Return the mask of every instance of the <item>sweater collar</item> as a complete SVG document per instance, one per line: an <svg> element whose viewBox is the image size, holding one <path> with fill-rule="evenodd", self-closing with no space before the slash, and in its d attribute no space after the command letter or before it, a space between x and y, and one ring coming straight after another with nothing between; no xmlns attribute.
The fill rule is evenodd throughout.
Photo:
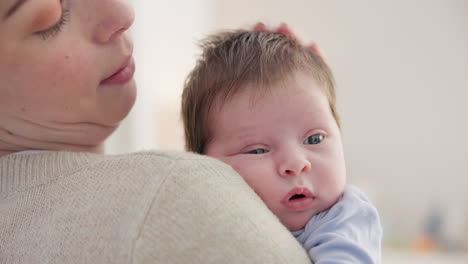
<svg viewBox="0 0 468 264"><path fill-rule="evenodd" d="M47 151L37 151L24 151L11 154L0 157L0 199L5 198L12 194L50 181L70 174L89 163L97 154L73 152Z"/></svg>

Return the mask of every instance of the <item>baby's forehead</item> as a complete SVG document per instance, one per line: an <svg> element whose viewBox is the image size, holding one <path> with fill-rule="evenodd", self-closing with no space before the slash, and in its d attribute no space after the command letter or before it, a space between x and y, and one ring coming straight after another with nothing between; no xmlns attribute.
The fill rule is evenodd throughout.
<svg viewBox="0 0 468 264"><path fill-rule="evenodd" d="M283 76L283 78L268 82L247 82L241 86L234 87L226 93L218 93L208 107L205 113L205 125L208 132L221 118L225 118L223 113L230 110L234 107L240 109L251 110L255 108L260 111L265 104L278 104L278 107L281 107L280 102L284 103L284 97L287 97L305 92L320 93L325 95L329 101L325 85L318 82L312 75L305 72L298 72L287 76Z"/></svg>
<svg viewBox="0 0 468 264"><path fill-rule="evenodd" d="M302 96L308 96L311 94L319 94L326 97L326 94L323 89L313 79L305 81L299 79L291 78L286 80L280 81L266 85L262 85L251 83L239 88L232 92L227 96L216 98L209 112L211 118L219 116L223 112L229 111L233 108L241 111L245 110L250 111L260 111L267 106L289 107L298 101L297 95Z"/></svg>
<svg viewBox="0 0 468 264"><path fill-rule="evenodd" d="M274 92L268 95L261 97L251 95L247 92L239 96L224 104L220 105L210 113L209 124L211 129L217 136L235 133L243 133L247 131L261 132L289 130L296 129L315 124L319 121L329 120L331 116L329 104L325 94L318 87L305 91L297 91L285 89L278 93Z"/></svg>
<svg viewBox="0 0 468 264"><path fill-rule="evenodd" d="M320 87L321 92L326 92L325 84L317 80L313 75L303 71L299 71L285 75L282 78L247 82L242 85L232 88L229 92L216 96L213 103L219 109L223 107L230 102L235 100L238 101L244 101L250 105L254 105L262 102L267 98L278 96L282 96L289 93L296 93L299 91L320 91L315 88Z"/></svg>

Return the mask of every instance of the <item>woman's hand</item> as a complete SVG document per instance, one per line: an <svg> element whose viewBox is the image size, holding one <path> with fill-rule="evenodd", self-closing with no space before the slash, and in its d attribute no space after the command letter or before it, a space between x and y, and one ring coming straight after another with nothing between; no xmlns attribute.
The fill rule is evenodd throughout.
<svg viewBox="0 0 468 264"><path fill-rule="evenodd" d="M264 24L262 22L258 22L253 28L253 30L259 31L274 32L290 36L297 39L297 37L292 31L287 24L283 23L282 23L276 28L269 28ZM316 43L312 43L305 46L320 56L325 60L325 58L324 54L320 49Z"/></svg>

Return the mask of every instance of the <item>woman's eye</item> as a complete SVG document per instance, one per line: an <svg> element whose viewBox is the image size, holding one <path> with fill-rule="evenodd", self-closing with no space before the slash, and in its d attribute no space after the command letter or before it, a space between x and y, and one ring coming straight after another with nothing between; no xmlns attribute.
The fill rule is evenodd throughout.
<svg viewBox="0 0 468 264"><path fill-rule="evenodd" d="M68 7L64 7L62 11L62 14L58 22L49 28L38 32L36 32L36 34L43 38L45 40L46 40L55 36L59 33L64 25L68 22L69 18L69 11Z"/></svg>
<svg viewBox="0 0 468 264"><path fill-rule="evenodd" d="M253 149L255 150L248 151L247 154L264 154L268 152L268 150L264 149Z"/></svg>
<svg viewBox="0 0 468 264"><path fill-rule="evenodd" d="M321 134L316 134L312 135L306 138L303 143L306 144L317 144L321 143L323 139L323 135Z"/></svg>

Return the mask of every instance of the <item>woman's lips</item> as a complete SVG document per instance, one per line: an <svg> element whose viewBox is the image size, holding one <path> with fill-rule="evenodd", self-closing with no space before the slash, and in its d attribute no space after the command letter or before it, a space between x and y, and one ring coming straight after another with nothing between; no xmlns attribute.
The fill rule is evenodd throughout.
<svg viewBox="0 0 468 264"><path fill-rule="evenodd" d="M281 201L282 204L289 210L296 211L300 211L305 210L310 208L314 202L315 198L315 197L311 192L310 190L306 188L296 187L291 190ZM297 196L294 198L292 197Z"/></svg>
<svg viewBox="0 0 468 264"><path fill-rule="evenodd" d="M124 84L128 82L132 79L135 72L135 65L134 60L132 56L130 56L123 64L118 71L117 71L113 74L102 81L101 82L102 85L119 85Z"/></svg>

